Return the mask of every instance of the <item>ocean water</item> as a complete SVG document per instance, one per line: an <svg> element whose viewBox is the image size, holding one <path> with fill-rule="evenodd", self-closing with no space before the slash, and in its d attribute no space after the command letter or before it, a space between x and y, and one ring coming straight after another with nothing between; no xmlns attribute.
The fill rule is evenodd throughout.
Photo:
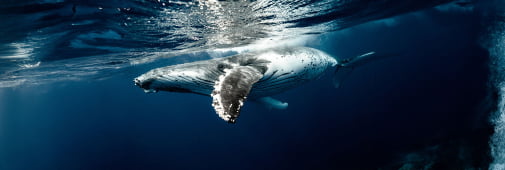
<svg viewBox="0 0 505 170"><path fill-rule="evenodd" d="M188 1L76 1L52 0L23 2L2 0L0 4L0 101L0 170L37 169L488 169L499 170L505 168L504 77L504 3L499 0L445 1L438 0L414 1L385 0L317 1L214 1L210 0ZM337 90L331 84L332 70L319 79L272 97L290 103L286 110L268 109L257 103L246 102L237 124L227 124L215 114L209 97L191 94L161 92L148 95L133 84L133 79L151 69L164 66L227 56L252 50L283 46L307 46L322 50L336 58L348 58L372 51L388 57L370 62L355 69Z"/></svg>

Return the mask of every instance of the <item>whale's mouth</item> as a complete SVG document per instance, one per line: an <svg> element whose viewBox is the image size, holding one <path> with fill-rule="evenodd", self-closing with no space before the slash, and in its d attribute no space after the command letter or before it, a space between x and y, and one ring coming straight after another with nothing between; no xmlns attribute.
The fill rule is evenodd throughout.
<svg viewBox="0 0 505 170"><path fill-rule="evenodd" d="M150 85L152 84L152 81L142 81L137 78L134 81L135 85L143 89L144 89L145 94L146 93L155 93L159 91L151 88L150 89Z"/></svg>
<svg viewBox="0 0 505 170"><path fill-rule="evenodd" d="M133 80L135 81L134 82L136 86L142 87L142 85L141 81L137 78Z"/></svg>

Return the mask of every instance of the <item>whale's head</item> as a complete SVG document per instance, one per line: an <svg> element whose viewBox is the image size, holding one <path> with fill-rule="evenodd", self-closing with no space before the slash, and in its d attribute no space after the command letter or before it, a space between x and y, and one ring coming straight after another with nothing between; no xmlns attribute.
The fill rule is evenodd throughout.
<svg viewBox="0 0 505 170"><path fill-rule="evenodd" d="M134 79L134 81L135 85L145 90L143 91L147 93L152 93L160 91L159 90L159 88L157 84L159 83L156 77L154 76L152 71L149 72L144 74Z"/></svg>
<svg viewBox="0 0 505 170"><path fill-rule="evenodd" d="M210 95L213 88L214 83L217 79L219 75L218 69L213 69L215 65L205 65L198 63L188 63L190 64L185 64L169 66L160 68L154 69L143 74L135 78L134 81L135 85L143 89L147 93L151 93L160 91L179 92L193 93L205 95Z"/></svg>

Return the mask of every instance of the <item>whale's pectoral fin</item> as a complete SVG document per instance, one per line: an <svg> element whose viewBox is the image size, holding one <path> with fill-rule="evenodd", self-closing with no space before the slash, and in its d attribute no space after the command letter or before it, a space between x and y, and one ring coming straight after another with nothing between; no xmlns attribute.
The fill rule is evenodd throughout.
<svg viewBox="0 0 505 170"><path fill-rule="evenodd" d="M287 102L283 102L278 100L271 97L264 97L254 100L259 103L260 103L266 107L270 109L280 109L278 110L286 109L288 107L288 103Z"/></svg>
<svg viewBox="0 0 505 170"><path fill-rule="evenodd" d="M233 68L225 70L225 74L220 76L218 80L215 84L214 89L211 95L213 99L212 105L219 116L226 121L230 123L235 123L236 120L240 113L241 108L254 83L255 83L263 76L261 72L254 68L249 66L237 66Z"/></svg>

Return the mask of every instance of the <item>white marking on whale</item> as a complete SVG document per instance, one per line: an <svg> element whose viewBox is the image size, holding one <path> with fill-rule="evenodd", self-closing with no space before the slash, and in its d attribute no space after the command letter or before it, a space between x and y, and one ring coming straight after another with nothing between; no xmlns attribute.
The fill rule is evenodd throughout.
<svg viewBox="0 0 505 170"><path fill-rule="evenodd" d="M212 105L219 117L228 122L234 123L240 114L240 110L247 98L258 99L259 102L267 105L271 108L285 109L288 103L284 103L267 96L269 96L280 93L319 77L329 68L335 67L339 70L344 70L361 64L373 54L373 52L353 58L338 61L334 58L319 50L306 47L292 47L288 48L272 49L262 51L239 54L227 57L181 64L168 66L154 69L134 79L136 85L142 88L147 92L154 92L161 91L194 93L213 97ZM344 71L342 75L336 74L334 81L336 88L350 71Z"/></svg>

